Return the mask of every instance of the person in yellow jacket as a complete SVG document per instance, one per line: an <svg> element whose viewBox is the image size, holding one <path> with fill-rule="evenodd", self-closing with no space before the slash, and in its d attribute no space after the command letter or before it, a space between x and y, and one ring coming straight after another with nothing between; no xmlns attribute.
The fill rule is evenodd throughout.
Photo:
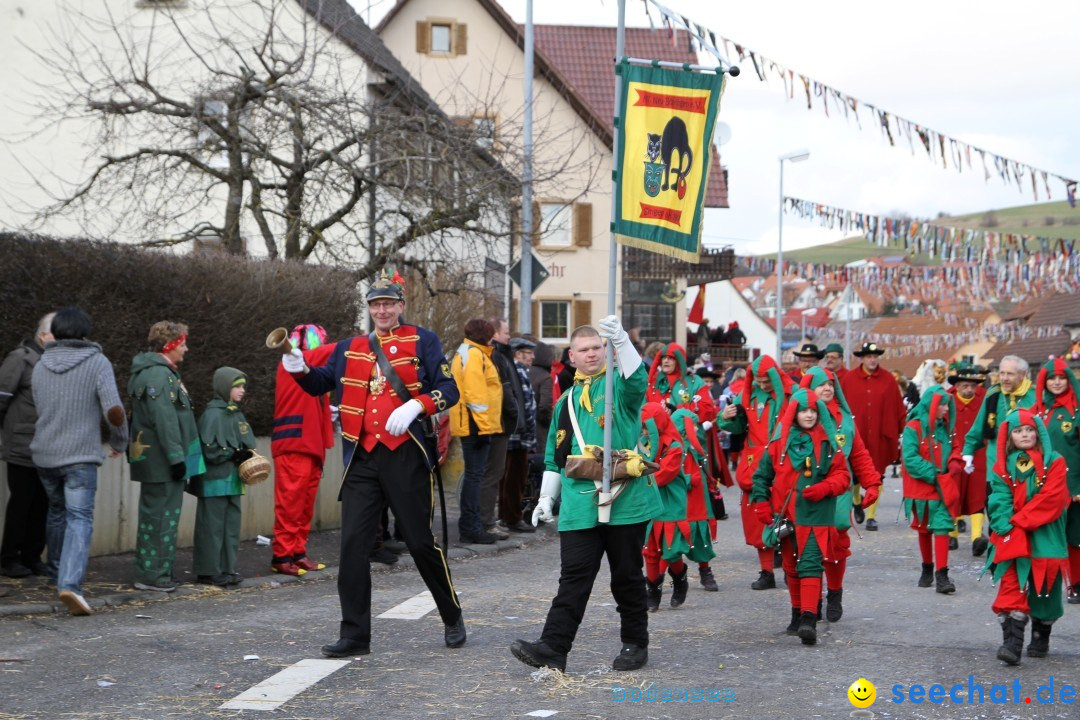
<svg viewBox="0 0 1080 720"><path fill-rule="evenodd" d="M501 415L503 396L502 386L497 369L491 357L493 347L490 343L494 333L493 325L485 319L472 319L466 323L464 330L465 339L456 351L451 363L451 372L460 392L460 402L450 410L451 434L461 438L465 467L460 490L459 536L463 543L493 544L497 539L496 535L486 532L481 518L479 492L485 473L491 447L490 436L502 432Z"/></svg>

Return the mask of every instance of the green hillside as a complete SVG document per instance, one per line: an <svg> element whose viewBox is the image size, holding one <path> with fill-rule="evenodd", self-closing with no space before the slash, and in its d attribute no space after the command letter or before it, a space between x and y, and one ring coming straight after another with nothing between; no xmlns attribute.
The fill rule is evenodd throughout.
<svg viewBox="0 0 1080 720"><path fill-rule="evenodd" d="M1080 239L1080 208L1073 209L1064 201L999 209L966 215L941 217L933 222L937 224L1053 238ZM831 264L844 264L870 257L894 256L905 253L902 247L884 247L869 243L863 237L854 237L831 243L798 250L784 251L785 259L800 262L819 262ZM941 261L922 256L910 256L909 261L917 265L933 265ZM763 257L775 256L775 253L765 253Z"/></svg>

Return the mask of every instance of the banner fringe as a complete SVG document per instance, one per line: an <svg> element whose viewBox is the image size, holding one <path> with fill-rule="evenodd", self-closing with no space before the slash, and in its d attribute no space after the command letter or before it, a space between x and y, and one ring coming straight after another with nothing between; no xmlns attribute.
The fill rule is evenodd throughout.
<svg viewBox="0 0 1080 720"><path fill-rule="evenodd" d="M695 252L669 246L661 242L624 235L616 233L615 238L618 243L663 255L694 264L700 264L700 251Z"/></svg>

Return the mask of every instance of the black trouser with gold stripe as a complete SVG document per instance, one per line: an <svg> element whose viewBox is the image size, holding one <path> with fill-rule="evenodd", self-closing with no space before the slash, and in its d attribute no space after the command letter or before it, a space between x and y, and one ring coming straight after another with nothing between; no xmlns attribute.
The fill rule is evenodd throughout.
<svg viewBox="0 0 1080 720"><path fill-rule="evenodd" d="M378 443L370 453L358 445L343 483L340 497L342 504L342 534L338 589L342 612L340 637L369 643L371 634L371 592L370 557L380 516L385 505L389 506L395 517L396 523L421 576L434 598L444 623L453 624L459 619L461 611L454 590L444 551L437 546L431 528L434 480L415 441L410 438L394 451Z"/></svg>

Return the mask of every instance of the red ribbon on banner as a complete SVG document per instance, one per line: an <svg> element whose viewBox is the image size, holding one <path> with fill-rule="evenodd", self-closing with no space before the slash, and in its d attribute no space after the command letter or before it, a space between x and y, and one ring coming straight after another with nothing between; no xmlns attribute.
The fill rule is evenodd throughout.
<svg viewBox="0 0 1080 720"><path fill-rule="evenodd" d="M681 210L679 210L640 203L641 207L641 212L638 218L659 220L677 225L681 225Z"/></svg>
<svg viewBox="0 0 1080 720"><path fill-rule="evenodd" d="M637 89L638 99L633 105L637 107L653 107L700 114L706 114L707 97L687 97L658 93Z"/></svg>

